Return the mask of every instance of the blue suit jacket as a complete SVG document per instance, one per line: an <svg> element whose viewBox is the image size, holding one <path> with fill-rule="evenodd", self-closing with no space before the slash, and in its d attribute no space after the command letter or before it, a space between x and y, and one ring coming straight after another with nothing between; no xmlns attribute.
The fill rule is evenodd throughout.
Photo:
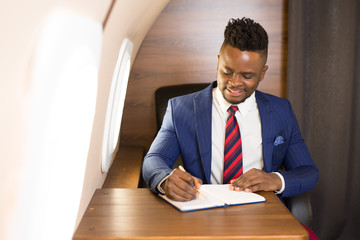
<svg viewBox="0 0 360 240"><path fill-rule="evenodd" d="M157 192L157 184L172 171L172 167L181 153L182 158L185 169L194 176L202 179L203 183L210 183L211 168L212 104L212 89L218 84L214 82L202 91L170 99L163 121L162 126L144 159L143 166L143 176L145 181L152 190ZM260 115L262 130L262 140L264 171L269 172L278 171L283 175L286 187L282 195L283 197L297 195L310 190L315 186L318 178L318 171L303 140L294 114L291 105L288 100L257 91L255 95ZM286 170L280 170L283 166Z"/></svg>

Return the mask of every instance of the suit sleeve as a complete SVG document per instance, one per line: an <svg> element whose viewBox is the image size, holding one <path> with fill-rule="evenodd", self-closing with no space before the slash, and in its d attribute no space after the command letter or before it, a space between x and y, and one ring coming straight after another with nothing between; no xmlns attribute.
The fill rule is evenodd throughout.
<svg viewBox="0 0 360 240"><path fill-rule="evenodd" d="M144 159L142 169L143 177L148 186L155 192L159 193L157 186L161 180L172 172L172 168L176 161L180 153L178 141L173 120L172 108L172 104L171 99L168 104L161 128L158 133Z"/></svg>
<svg viewBox="0 0 360 240"><path fill-rule="evenodd" d="M278 171L283 175L285 182L285 189L281 196L285 197L292 196L300 194L308 191L312 189L316 184L319 175L318 170L312 159L308 149L301 135L299 127L291 106L289 102L288 103L291 123L290 136L286 153L283 163L286 171Z"/></svg>

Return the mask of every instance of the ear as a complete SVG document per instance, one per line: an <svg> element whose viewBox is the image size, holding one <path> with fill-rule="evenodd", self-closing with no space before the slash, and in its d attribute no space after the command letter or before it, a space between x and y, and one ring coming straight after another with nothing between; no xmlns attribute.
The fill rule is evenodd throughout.
<svg viewBox="0 0 360 240"><path fill-rule="evenodd" d="M217 64L217 68L216 68L218 71L219 63L220 55L217 55L218 59Z"/></svg>
<svg viewBox="0 0 360 240"><path fill-rule="evenodd" d="M260 80L261 81L262 81L264 77L266 72L268 69L268 65L265 65L261 73Z"/></svg>

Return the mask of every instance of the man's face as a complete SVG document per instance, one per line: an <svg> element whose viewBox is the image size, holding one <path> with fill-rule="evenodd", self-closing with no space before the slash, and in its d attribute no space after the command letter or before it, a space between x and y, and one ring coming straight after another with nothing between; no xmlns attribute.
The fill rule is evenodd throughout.
<svg viewBox="0 0 360 240"><path fill-rule="evenodd" d="M252 94L256 89L260 82L264 77L265 73L268 68L266 64L266 57L258 52L242 51L229 45L222 48L218 57L217 74L217 79L218 87L226 101L232 104L237 104L242 102Z"/></svg>

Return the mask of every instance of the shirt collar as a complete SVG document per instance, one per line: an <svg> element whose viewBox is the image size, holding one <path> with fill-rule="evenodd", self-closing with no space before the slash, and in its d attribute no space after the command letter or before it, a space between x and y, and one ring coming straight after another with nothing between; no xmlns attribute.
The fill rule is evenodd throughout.
<svg viewBox="0 0 360 240"><path fill-rule="evenodd" d="M237 104L238 107L241 114L244 119L245 117L251 108L255 103L256 105L255 90L244 102ZM235 104L232 104L226 101L223 96L219 88L217 86L215 92L215 97L217 100L219 104L221 112L228 114L227 111L230 106Z"/></svg>

